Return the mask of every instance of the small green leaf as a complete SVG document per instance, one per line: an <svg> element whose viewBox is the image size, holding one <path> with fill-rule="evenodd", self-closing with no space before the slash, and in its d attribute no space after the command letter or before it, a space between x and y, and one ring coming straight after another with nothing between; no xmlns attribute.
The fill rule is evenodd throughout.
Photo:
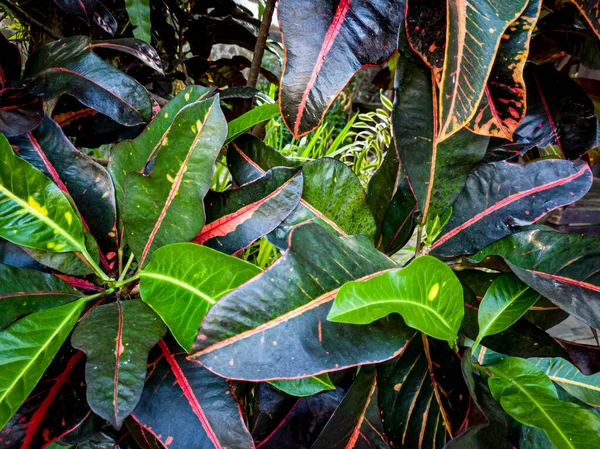
<svg viewBox="0 0 600 449"><path fill-rule="evenodd" d="M486 292L480 304L478 314L479 334L474 346L477 346L485 336L497 334L507 329L526 313L529 308L535 304L540 296L537 292L523 283L512 273L504 273L494 281Z"/></svg>
<svg viewBox="0 0 600 449"><path fill-rule="evenodd" d="M125 5L131 24L134 26L133 33L135 37L151 44L151 30L150 11L149 0L126 0Z"/></svg>
<svg viewBox="0 0 600 449"><path fill-rule="evenodd" d="M355 324L367 324L395 312L400 314L408 325L433 337L454 343L464 314L462 286L452 270L445 264L430 255L418 258L404 269L384 272L366 281L354 281L343 284L327 317L331 321Z"/></svg>
<svg viewBox="0 0 600 449"><path fill-rule="evenodd" d="M296 380L274 381L268 382L272 385L284 392L290 395L299 397L310 396L319 393L323 391L332 390L336 388L331 381L328 374L326 373L321 375Z"/></svg>
<svg viewBox="0 0 600 449"><path fill-rule="evenodd" d="M56 354L76 323L85 304L84 299L61 306L41 311L30 315L16 322L0 333L0 397L0 429L5 425L31 392Z"/></svg>
<svg viewBox="0 0 600 449"><path fill-rule="evenodd" d="M272 119L280 114L279 104L266 104L256 107L228 123L228 135L225 143L229 143L249 129L262 122Z"/></svg>
<svg viewBox="0 0 600 449"><path fill-rule="evenodd" d="M555 388L550 379L538 367L523 359L511 357L494 366L487 367L492 374L488 380L488 384L495 400L499 402L503 409L516 420L524 424L543 430L554 445L559 449L592 449L600 447L600 435L597 431L600 427L600 417L576 404L559 399Z"/></svg>
<svg viewBox="0 0 600 449"><path fill-rule="evenodd" d="M190 243L179 243L162 247L154 253L152 261L140 274L140 293L143 300L158 313L167 325L180 345L188 352L196 338L200 324L210 307L222 296L261 272L259 268L247 262L206 247Z"/></svg>

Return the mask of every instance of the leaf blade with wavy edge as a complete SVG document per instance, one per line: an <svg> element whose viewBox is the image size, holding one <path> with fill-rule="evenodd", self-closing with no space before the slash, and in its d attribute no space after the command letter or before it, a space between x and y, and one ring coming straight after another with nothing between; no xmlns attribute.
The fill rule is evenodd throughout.
<svg viewBox="0 0 600 449"><path fill-rule="evenodd" d="M228 134L225 143L229 143L251 128L258 124L276 117L280 114L279 105L275 104L264 104L256 107L228 123Z"/></svg>
<svg viewBox="0 0 600 449"><path fill-rule="evenodd" d="M278 381L267 382L280 390L290 395L298 397L310 396L328 390L335 390L335 386L331 381L330 376L326 373L321 375L296 380Z"/></svg>
<svg viewBox="0 0 600 449"><path fill-rule="evenodd" d="M40 96L45 100L49 100L65 93L74 96L82 103L104 114L122 125L131 126L144 123L150 119L152 111L152 104L145 88L135 80L117 69L86 49L89 39L83 36L74 36L50 43L41 48L27 60L24 77L33 78L28 88L32 94Z"/></svg>
<svg viewBox="0 0 600 449"><path fill-rule="evenodd" d="M540 297L538 293L524 284L512 273L504 273L494 281L486 292L479 306L478 316L479 332L474 348L486 336L497 334L505 330L512 325L526 313L529 308L535 304Z"/></svg>
<svg viewBox="0 0 600 449"><path fill-rule="evenodd" d="M173 449L184 449L195 447L220 449L224 448L237 449L246 449L254 447L252 438L245 426L241 410L235 399L231 386L226 380L213 375L202 367L185 359L183 355L174 353L162 339L158 345L158 357L152 361L150 374L143 391L142 397L132 416L136 422L160 440L162 444ZM155 405L162 404L161 408Z"/></svg>
<svg viewBox="0 0 600 449"><path fill-rule="evenodd" d="M577 318L593 327L600 327L600 312L597 305L600 301L600 277L597 273L600 263L600 245L595 237L580 235L568 235L546 230L537 229L518 233L500 240L484 249L471 258L475 261L482 261L488 256L498 255L504 258L519 279L540 293L561 308Z"/></svg>
<svg viewBox="0 0 600 449"><path fill-rule="evenodd" d="M228 254L234 254L242 250L259 238L268 234L283 222L298 205L303 192L303 173L298 169L278 167L267 171L263 176L240 187L222 192L209 192L205 198L204 202L206 209L206 224L192 242L204 245Z"/></svg>
<svg viewBox="0 0 600 449"><path fill-rule="evenodd" d="M139 39L148 43L151 43L151 33L150 10L149 0L125 0L125 7L129 18L134 28L133 31L134 36Z"/></svg>
<svg viewBox="0 0 600 449"><path fill-rule="evenodd" d="M414 331L406 327L398 316L392 316L366 327L362 327L328 322L326 316L335 295L345 281L370 277L376 269L381 271L396 267L393 262L375 249L364 236L352 237L337 237L316 223L308 223L295 227L291 234L289 248L280 259L261 274L222 298L210 309L202 325L190 359L199 362L209 370L231 379L266 380L296 379L389 359L400 352ZM249 315L245 310L251 305L253 312ZM276 364L271 363L274 358L281 361Z"/></svg>
<svg viewBox="0 0 600 449"><path fill-rule="evenodd" d="M0 409L0 428L3 428L6 423L33 389L58 350L71 331L85 305L85 300L79 300L68 304L34 313L14 323L6 329L0 332L0 344L3 349L0 355Z"/></svg>
<svg viewBox="0 0 600 449"><path fill-rule="evenodd" d="M209 248L189 243L178 243L163 247L156 251L152 261L140 274L140 292L142 300L152 307L167 325L180 345L188 352L195 339L201 322L209 308L221 297L261 272L259 268L247 262L221 253Z"/></svg>
<svg viewBox="0 0 600 449"><path fill-rule="evenodd" d="M578 449L591 449L600 446L600 435L598 431L600 424L600 418L593 413L573 403L560 400L551 381L541 370L531 363L523 359L515 358L508 358L494 366L485 367L493 374L487 381L495 400L499 402L507 413L520 422L543 430L554 445L559 448Z"/></svg>
<svg viewBox="0 0 600 449"><path fill-rule="evenodd" d="M296 139L316 128L330 105L353 75L367 65L380 65L392 56L396 43L397 31L404 15L404 0L355 1L309 0L283 0L278 11L285 51L285 57L280 104L285 124Z"/></svg>
<svg viewBox="0 0 600 449"><path fill-rule="evenodd" d="M408 325L435 338L455 343L462 318L464 314L462 288L460 282L449 267L437 259L430 256L424 256L418 258L405 268L377 275L364 282L348 282L339 290L334 303L327 317L329 321L357 324L366 324L392 313L399 313Z"/></svg>
<svg viewBox="0 0 600 449"><path fill-rule="evenodd" d="M22 316L71 302L79 298L81 294L66 282L49 274L24 268L15 268L0 264L0 278L2 282L0 286L0 331Z"/></svg>
<svg viewBox="0 0 600 449"><path fill-rule="evenodd" d="M477 110L502 37L509 25L521 15L527 4L527 0L516 0L506 3L492 2L488 0L449 0L448 5L447 41L439 102L440 114L440 127L439 140L443 141L464 127L471 119Z"/></svg>
<svg viewBox="0 0 600 449"><path fill-rule="evenodd" d="M139 400L144 386L148 353L153 346L162 338L166 331L166 327L155 313L144 303L138 299L97 306L79 324L72 335L71 342L74 347L86 353L87 357L86 368L87 400L92 410L112 424L116 429L120 429L124 419L132 412Z"/></svg>
<svg viewBox="0 0 600 449"><path fill-rule="evenodd" d="M551 380L564 389L570 394L580 400L596 408L600 407L600 373L587 376L581 373L578 368L569 362L561 358L531 358L527 360L535 365L544 372Z"/></svg>
<svg viewBox="0 0 600 449"><path fill-rule="evenodd" d="M194 238L204 225L204 213L202 202L211 184L215 161L225 139L227 126L224 116L219 106L218 96L207 100L196 102L185 107L177 114L170 131L166 135L149 175L133 172L127 175L125 189L124 222L128 244L136 256L140 266L144 265L153 251L165 244L188 241Z"/></svg>
<svg viewBox="0 0 600 449"><path fill-rule="evenodd" d="M592 176L588 164L577 166L568 161L558 160L543 160L522 166L513 164L504 161L488 163L476 168L468 177L465 187L454 203L452 216L439 237L430 248L432 254L443 256L454 256L460 254L472 254L499 239L513 233L516 226L523 226L534 223L552 210L571 203L582 197L591 188Z"/></svg>

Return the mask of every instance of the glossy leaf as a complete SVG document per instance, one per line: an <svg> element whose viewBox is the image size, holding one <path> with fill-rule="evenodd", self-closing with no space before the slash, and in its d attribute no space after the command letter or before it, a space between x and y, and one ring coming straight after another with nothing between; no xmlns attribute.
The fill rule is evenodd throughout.
<svg viewBox="0 0 600 449"><path fill-rule="evenodd" d="M54 0L54 3L61 9L68 14L72 14L85 21L89 26L90 22L90 19L97 7L98 1L96 0Z"/></svg>
<svg viewBox="0 0 600 449"><path fill-rule="evenodd" d="M302 196L303 178L302 172L296 169L279 167L269 170L262 177L239 188L220 192L209 192L205 198L204 202L206 209L206 224L192 242L205 245L228 254L233 254L245 248L259 238L269 233L282 223L298 205Z"/></svg>
<svg viewBox="0 0 600 449"><path fill-rule="evenodd" d="M170 129L162 140L154 162L148 174L132 172L127 175L125 188L124 221L127 240L140 265L146 264L153 251L166 244L192 240L204 226L204 215L202 201L210 186L212 179L214 163L226 137L226 122L218 103L218 96L191 104L178 113Z"/></svg>
<svg viewBox="0 0 600 449"><path fill-rule="evenodd" d="M328 108L353 75L365 66L382 64L391 56L396 46L397 32L404 15L404 0L350 1L320 0L316 2L308 0L284 0L279 5L278 14L285 51L285 60L280 101L283 119L296 139L317 127Z"/></svg>
<svg viewBox="0 0 600 449"><path fill-rule="evenodd" d="M449 267L438 259L428 256L416 258L408 267L399 270L389 271L371 277L363 282L347 282L339 291L327 317L329 321L357 324L368 324L391 313L399 313L408 325L433 337L455 344L463 313L463 297L461 284Z"/></svg>
<svg viewBox="0 0 600 449"><path fill-rule="evenodd" d="M228 135L225 143L229 143L245 132L258 124L276 117L280 114L279 105L275 104L265 104L256 107L228 123Z"/></svg>
<svg viewBox="0 0 600 449"><path fill-rule="evenodd" d="M508 26L520 16L527 4L527 0L515 0L508 2L491 2L487 0L450 0L448 4L448 15L447 44L445 53L439 105L440 115L440 128L439 141L444 140L464 127L475 114L485 88L501 39Z"/></svg>
<svg viewBox="0 0 600 449"><path fill-rule="evenodd" d="M133 411L141 396L146 375L146 365L149 351L166 332L166 327L160 319L149 307L137 299L97 306L79 324L72 335L71 342L74 347L86 353L87 357L86 368L87 398L91 408L94 412L110 422L116 429L120 429L124 419Z"/></svg>
<svg viewBox="0 0 600 449"><path fill-rule="evenodd" d="M166 246L157 250L151 262L140 274L140 293L142 298L165 322L178 342L186 351L190 350L198 332L201 322L209 308L221 297L261 272L258 267L242 260L228 256L209 248L188 243L179 243Z"/></svg>
<svg viewBox="0 0 600 449"><path fill-rule="evenodd" d="M329 375L325 373L320 375L297 380L277 381L271 381L270 384L282 391L290 395L300 397L310 396L319 393L323 391L332 390L336 388L332 383Z"/></svg>
<svg viewBox="0 0 600 449"><path fill-rule="evenodd" d="M5 88L0 90L0 132L8 137L16 136L30 131L40 124L43 119L43 104L40 98L27 93L24 89Z"/></svg>
<svg viewBox="0 0 600 449"><path fill-rule="evenodd" d="M4 426L31 392L71 331L84 307L85 302L82 300L34 313L14 323L6 329L0 332L0 345L3 349L0 355L0 429Z"/></svg>
<svg viewBox="0 0 600 449"><path fill-rule="evenodd" d="M403 247L408 242L412 235L417 223L417 213L418 209L416 200L406 178L400 184L396 192L391 200L385 213L381 227L382 241L382 247L387 255L394 254Z"/></svg>
<svg viewBox="0 0 600 449"><path fill-rule="evenodd" d="M521 282L516 276L511 273L506 273L497 278L491 285L485 294L479 306L478 316L479 334L476 343L487 336L497 334L505 330L511 326L528 311L527 310L537 302L540 296L537 292Z"/></svg>
<svg viewBox="0 0 600 449"><path fill-rule="evenodd" d="M592 28L600 40L600 11L596 0L573 0L573 2L578 8L589 23Z"/></svg>
<svg viewBox="0 0 600 449"><path fill-rule="evenodd" d="M598 126L592 101L581 87L567 75L557 71L550 65L539 66L529 63L524 71L527 93L527 113L523 121L515 132L515 142L525 144L525 149L536 146L542 148L549 145L556 145L564 158L574 160L594 148L598 146Z"/></svg>
<svg viewBox="0 0 600 449"><path fill-rule="evenodd" d="M516 226L522 226L534 223L552 210L571 203L582 197L591 188L591 173L588 164L577 166L570 162L559 160L544 160L523 166L501 161L483 165L474 170L469 176L463 191L454 203L452 216L437 241L430 247L432 254L443 256L451 256L459 254L472 254L499 239L513 233Z"/></svg>
<svg viewBox="0 0 600 449"><path fill-rule="evenodd" d="M117 32L118 24L115 18L105 6L99 1L92 17L93 21L101 28L106 32L112 36L114 36Z"/></svg>
<svg viewBox="0 0 600 449"><path fill-rule="evenodd" d="M125 6L130 22L134 28L133 33L136 38L146 42L150 44L151 38L151 33L150 10L149 0L125 0Z"/></svg>
<svg viewBox="0 0 600 449"><path fill-rule="evenodd" d="M0 264L0 278L2 282L0 286L0 329L3 329L22 316L50 308L59 306L75 300L82 295L66 282L49 274L25 268L15 268Z"/></svg>
<svg viewBox="0 0 600 449"><path fill-rule="evenodd" d="M511 23L502 38L481 100L476 113L472 118L468 126L472 131L482 135L487 135L512 140L514 132L524 117L526 112L525 82L523 74L529 51L529 43L542 7L542 0L528 0L527 6L518 19Z"/></svg>
<svg viewBox="0 0 600 449"><path fill-rule="evenodd" d="M96 162L90 157L77 150L64 134L58 125L46 115L42 124L33 131L25 135L11 140L13 147L18 151L18 155L30 163L52 180L62 191L70 196L75 203L85 229L91 232L98 240L106 245L115 244L116 236L116 209L114 189L111 178L106 169Z"/></svg>
<svg viewBox="0 0 600 449"><path fill-rule="evenodd" d="M410 48L401 30L399 44L401 57L404 62L397 67L395 83L396 99L392 116L395 144L409 183L421 212L421 224L425 223L428 217L440 215L451 206L463 187L471 169L483 159L489 142L488 138L475 135L465 130L452 139L440 143L436 135L437 124L436 105L437 101L435 81L430 70Z"/></svg>
<svg viewBox="0 0 600 449"><path fill-rule="evenodd" d="M161 65L161 60L156 50L148 43L142 40L130 38L123 38L119 39L107 40L92 42L87 48L91 50L95 50L102 49L118 51L132 55L157 72L162 75L163 71Z"/></svg>
<svg viewBox="0 0 600 449"><path fill-rule="evenodd" d="M488 381L490 389L494 397L501 405L505 411L520 422L543 430L554 445L558 448L593 448L600 444L600 435L597 430L600 426L600 418L596 414L570 402L560 400L551 381L541 370L531 363L519 358L508 358L497 365L488 367L492 374Z"/></svg>
<svg viewBox="0 0 600 449"><path fill-rule="evenodd" d="M252 439L245 426L241 412L228 382L224 379L215 376L197 364L187 361L184 355L173 353L162 340L159 354L150 364L149 375L141 399L132 416L144 429L155 436L163 445L173 449L186 449L194 447L213 448L247 449L253 447Z"/></svg>
<svg viewBox="0 0 600 449"><path fill-rule="evenodd" d="M111 118L122 125L131 126L144 123L150 119L152 105L146 89L136 81L85 49L89 42L87 38L82 36L75 36L50 43L41 48L26 61L25 77L33 78L28 88L31 93L47 100L66 94L74 96L82 103Z"/></svg>
<svg viewBox="0 0 600 449"><path fill-rule="evenodd" d="M290 246L277 261L261 274L220 299L207 314L193 349L192 360L199 362L208 369L226 378L257 381L268 380L296 379L344 369L348 367L386 360L397 355L414 332L407 328L399 317L392 316L365 327L328 322L325 317L339 288L345 281L368 278L376 270L380 271L396 267L393 262L375 249L364 236L354 237L336 237L318 224L308 223L294 228L290 236Z"/></svg>

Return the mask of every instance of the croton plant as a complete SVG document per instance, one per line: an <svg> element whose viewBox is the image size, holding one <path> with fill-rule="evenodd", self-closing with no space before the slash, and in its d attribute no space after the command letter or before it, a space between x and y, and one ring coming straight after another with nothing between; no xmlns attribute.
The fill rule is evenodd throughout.
<svg viewBox="0 0 600 449"><path fill-rule="evenodd" d="M276 106L263 93L260 105L233 119L226 99L257 94L195 84L188 72L170 100L157 102L153 90L112 64L115 51L135 57L159 78L167 68L149 41L163 48L160 2L125 1L134 31L107 41L75 35L42 45L21 64L20 49L0 35L0 429L0 448L38 449L47 447L168 449L337 448L599 449L600 445L600 348L555 338L545 331L572 316L593 330L600 328L600 238L561 232L540 223L554 211L581 199L591 189L599 139L595 108L600 65L600 3L596 0L551 1L533 0L279 0L278 14L285 57ZM354 74L366 66L383 65L394 76L393 140L381 165L365 186L348 165L332 157L303 161L286 157L246 130L279 114L295 139L313 131ZM66 12L115 31L117 22L100 1L54 1ZM211 23L210 33L219 34L209 1L184 2L177 24L181 33L184 14L207 9L189 20ZM246 256L248 246L271 245L278 258L262 265ZM81 149L97 136L111 147L106 161ZM233 188L215 188L215 171L224 164ZM188 38L205 25L189 25ZM172 14L179 2L166 2Z"/></svg>

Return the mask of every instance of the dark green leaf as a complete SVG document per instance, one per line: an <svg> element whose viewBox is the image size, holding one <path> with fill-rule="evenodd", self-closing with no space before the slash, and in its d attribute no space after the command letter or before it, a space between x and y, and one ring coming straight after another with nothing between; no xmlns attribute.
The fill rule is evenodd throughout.
<svg viewBox="0 0 600 449"><path fill-rule="evenodd" d="M150 10L149 0L125 0L125 7L130 21L134 28L133 33L135 37L150 44L151 40L151 33Z"/></svg>
<svg viewBox="0 0 600 449"><path fill-rule="evenodd" d="M598 4L596 0L573 0L573 2L579 9L589 23L592 28L600 40L600 9L598 8Z"/></svg>

